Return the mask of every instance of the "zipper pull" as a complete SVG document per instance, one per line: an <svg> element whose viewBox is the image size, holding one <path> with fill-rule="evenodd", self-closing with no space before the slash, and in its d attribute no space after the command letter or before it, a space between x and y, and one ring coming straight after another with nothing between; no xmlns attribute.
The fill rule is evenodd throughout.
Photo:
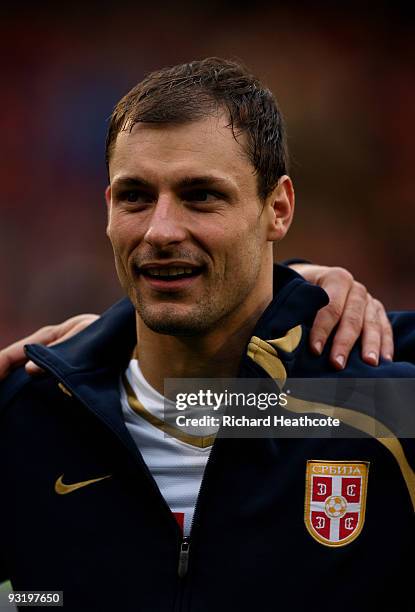
<svg viewBox="0 0 415 612"><path fill-rule="evenodd" d="M190 541L189 537L184 537L181 544L180 549L178 568L178 574L181 579L186 575L188 569Z"/></svg>

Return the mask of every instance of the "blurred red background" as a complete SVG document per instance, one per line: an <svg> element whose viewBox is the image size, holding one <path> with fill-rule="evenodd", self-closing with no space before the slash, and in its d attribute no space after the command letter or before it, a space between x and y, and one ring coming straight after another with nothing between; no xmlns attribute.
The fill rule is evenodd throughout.
<svg viewBox="0 0 415 612"><path fill-rule="evenodd" d="M103 193L106 183L104 144L107 119L115 102L151 69L212 55L241 58L274 91L286 116L297 200L296 220L287 238L279 248L279 258L299 256L318 262L348 267L390 309L414 308L415 289L413 279L415 218L413 156L415 121L414 18L397 3L373 4L373 9L349 3L225 3L212 1L169 5L88 4L76 8L64 5L52 11L45 6L10 12L2 17L1 38L3 64L1 127L3 160L0 166L0 272L3 283L0 300L0 346L42 325L85 311L100 312L122 295L114 270L111 248L104 234L106 217Z"/></svg>

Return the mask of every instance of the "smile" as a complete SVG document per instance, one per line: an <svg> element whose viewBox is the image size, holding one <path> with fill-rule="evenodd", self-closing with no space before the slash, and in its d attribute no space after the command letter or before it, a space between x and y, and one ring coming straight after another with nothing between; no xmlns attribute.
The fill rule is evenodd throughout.
<svg viewBox="0 0 415 612"><path fill-rule="evenodd" d="M192 276L198 271L197 269L178 267L168 267L164 268L160 267L161 268L150 268L145 270L144 269L142 273L148 276L153 277L163 277L164 280L168 280L170 278L174 278L176 279L180 277L182 278Z"/></svg>
<svg viewBox="0 0 415 612"><path fill-rule="evenodd" d="M159 265L155 264L147 264L138 268L139 274L153 290L165 292L174 292L183 290L190 287L202 273L204 266L195 266L180 262L173 262L170 264Z"/></svg>

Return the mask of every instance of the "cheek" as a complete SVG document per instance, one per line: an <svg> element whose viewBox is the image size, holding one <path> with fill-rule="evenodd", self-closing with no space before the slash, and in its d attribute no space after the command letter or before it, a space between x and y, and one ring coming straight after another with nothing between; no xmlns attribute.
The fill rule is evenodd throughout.
<svg viewBox="0 0 415 612"><path fill-rule="evenodd" d="M264 241L262 235L263 234L262 229L257 219L246 219L242 218L238 222L229 224L223 233L222 242L227 245L227 249L232 254L236 253L239 257L243 253L245 259L248 252L250 253L260 251Z"/></svg>
<svg viewBox="0 0 415 612"><path fill-rule="evenodd" d="M107 235L111 243L113 250L115 259L115 263L118 276L123 286L127 284L126 280L129 275L129 268L128 264L130 255L137 245L137 234L134 229L134 224L130 219L113 216L107 226Z"/></svg>
<svg viewBox="0 0 415 612"><path fill-rule="evenodd" d="M230 224L225 227L222 226L209 234L205 232L203 248L212 256L214 275L218 281L220 278L230 287L235 287L246 277L247 269L250 269L252 256L248 254L252 251L252 247L248 244L249 240L249 235L244 228Z"/></svg>
<svg viewBox="0 0 415 612"><path fill-rule="evenodd" d="M107 227L107 234L113 248L115 254L119 257L123 259L135 247L138 242L139 238L136 231L135 225L132 220L125 217L112 216L112 217Z"/></svg>
<svg viewBox="0 0 415 612"><path fill-rule="evenodd" d="M246 281L252 277L256 277L262 264L263 257L265 253L266 246L261 226L253 219L250 223L246 222L235 227L227 242L227 274L233 282L242 282Z"/></svg>

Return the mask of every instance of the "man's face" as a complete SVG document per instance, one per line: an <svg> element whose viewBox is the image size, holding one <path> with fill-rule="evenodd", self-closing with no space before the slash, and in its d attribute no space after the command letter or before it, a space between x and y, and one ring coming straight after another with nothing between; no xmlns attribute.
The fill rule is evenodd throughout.
<svg viewBox="0 0 415 612"><path fill-rule="evenodd" d="M247 309L255 310L255 301L263 299L264 265L269 288L271 283L268 265L272 246L269 241L267 215L262 214L263 202L258 198L256 178L252 166L235 140L225 115L220 115L181 125L136 124L131 132L121 132L117 137L110 164L111 184L106 193L109 212L107 233L112 243L119 278L144 323L153 331L175 335L193 335L205 333Z"/></svg>

